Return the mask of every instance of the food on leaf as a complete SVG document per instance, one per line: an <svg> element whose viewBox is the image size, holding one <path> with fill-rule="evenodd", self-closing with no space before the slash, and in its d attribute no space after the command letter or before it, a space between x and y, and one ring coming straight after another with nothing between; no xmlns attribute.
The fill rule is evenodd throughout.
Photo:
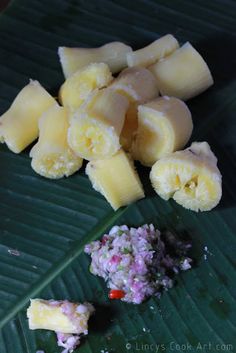
<svg viewBox="0 0 236 353"><path fill-rule="evenodd" d="M109 159L99 160L89 162L86 167L86 173L92 183L93 188L104 196L113 208L115 210L122 206L124 206L136 201L144 197L144 193L141 182L132 161L126 153L122 150L121 150Z"/></svg>
<svg viewBox="0 0 236 353"><path fill-rule="evenodd" d="M109 158L119 150L120 146L119 137L124 124L125 116L129 103L125 97L109 88L105 88L105 89L94 91L81 107L76 111L71 119L68 134L68 142L73 151L79 156L88 160L94 160L98 159Z"/></svg>
<svg viewBox="0 0 236 353"><path fill-rule="evenodd" d="M161 94L164 95L177 97L183 100L187 100L198 95L210 87L213 83L213 79L210 71L206 63L202 57L192 45L188 42L185 44L170 55L151 66L149 68L156 78L158 82L158 86Z"/></svg>
<svg viewBox="0 0 236 353"><path fill-rule="evenodd" d="M32 330L39 329L52 330L57 334L58 346L64 347L65 349L62 353L72 352L80 343L81 337L88 334L88 321L91 315L95 310L92 304L86 302L82 304L78 303L72 303L67 300L63 301L36 299L31 299L29 308L27 310L27 315L29 322L29 328Z"/></svg>
<svg viewBox="0 0 236 353"><path fill-rule="evenodd" d="M32 159L31 165L35 172L45 177L53 179L61 178L64 176L69 176L79 170L82 165L83 160L74 153L69 146L67 140L67 134L69 126L69 115L66 109L56 104L43 114L39 121L39 139L30 152L30 156Z"/></svg>
<svg viewBox="0 0 236 353"><path fill-rule="evenodd" d="M84 102L91 92L97 88L102 88L107 86L112 80L112 75L107 64L101 63L91 64L77 71L67 79L61 87L59 93L60 102L64 107L68 107L72 111L76 109Z"/></svg>
<svg viewBox="0 0 236 353"><path fill-rule="evenodd" d="M194 142L190 147L182 151L177 151L162 158L153 165L150 175L151 182L155 190L159 196L166 200L172 198L179 204L188 209L195 211L208 211L214 208L220 201L222 194L222 189L221 174L217 166L217 159L211 150L207 142Z"/></svg>
<svg viewBox="0 0 236 353"><path fill-rule="evenodd" d="M177 98L163 96L138 107L138 128L132 146L132 154L134 159L138 160L143 164L147 166L151 166L159 159L169 153L179 150L185 146L191 135L193 127L191 114L186 104Z"/></svg>
<svg viewBox="0 0 236 353"><path fill-rule="evenodd" d="M6 143L9 149L15 153L20 153L38 137L39 130L38 129L38 121L41 116L49 107L53 106L56 102L52 96L42 87L38 81L30 80L30 83L23 88L18 94L9 108L0 118L0 143Z"/></svg>
<svg viewBox="0 0 236 353"><path fill-rule="evenodd" d="M196 96L213 84L213 78L205 61L193 46L188 42L181 47L173 35L169 34L160 38L143 48L135 51L130 47L120 42L111 42L97 48L76 48L60 47L58 53L66 80L59 90L59 100L63 107L36 81L32 81L20 91L7 112L0 117L0 142L6 143L13 152L19 153L39 136L39 140L32 149L30 153L32 168L39 174L45 177L55 179L71 175L81 168L83 158L89 161L86 170L94 188L104 196L115 210L144 197L143 187L134 166L133 159L140 161L143 165L153 167L150 176L152 184L157 193L164 199L174 198L178 203L191 210L210 210L216 206L220 200L222 192L221 183L221 175L217 167L217 160L207 143L194 143L191 147L181 151L190 139L193 128L191 113L183 101ZM120 73L113 80L112 73ZM130 152L127 156L123 150Z"/></svg>
<svg viewBox="0 0 236 353"><path fill-rule="evenodd" d="M160 297L162 291L167 290L173 286L173 275L191 268L192 259L186 256L191 244L185 243L168 232L162 235L152 224L148 225L146 224L137 228L130 228L125 225L119 226L114 226L109 233L104 235L100 241L95 241L85 246L85 252L91 256L90 272L105 279L107 283L107 287L111 289L109 293L110 299L119 299L130 303L139 304L151 296L155 296Z"/></svg>

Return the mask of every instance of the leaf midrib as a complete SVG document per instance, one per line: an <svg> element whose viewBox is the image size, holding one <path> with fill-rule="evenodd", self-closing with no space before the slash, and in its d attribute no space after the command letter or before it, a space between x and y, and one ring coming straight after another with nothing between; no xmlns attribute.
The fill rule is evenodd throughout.
<svg viewBox="0 0 236 353"><path fill-rule="evenodd" d="M110 213L92 229L86 237L84 235L83 239L73 243L73 246L65 253L63 257L50 268L37 282L33 284L30 288L15 304L5 311L5 315L0 318L0 329L12 319L18 312L22 310L29 300L31 298L36 296L49 284L79 256L83 251L85 245L93 240L97 239L121 217L129 208L129 206L120 209L115 212Z"/></svg>

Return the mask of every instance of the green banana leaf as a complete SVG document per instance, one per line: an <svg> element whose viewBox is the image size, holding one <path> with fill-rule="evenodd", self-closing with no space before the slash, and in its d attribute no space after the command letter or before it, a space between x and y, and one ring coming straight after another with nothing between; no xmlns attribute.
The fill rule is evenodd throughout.
<svg viewBox="0 0 236 353"><path fill-rule="evenodd" d="M235 237L236 219L235 175L236 171L236 121L235 117L236 107L236 3L231 0L196 1L180 0L167 1L163 0L14 0L0 15L0 114L6 110L20 89L28 82L29 78L37 79L53 94L64 80L57 55L57 46L98 46L110 41L119 40L138 48L167 33L172 33L183 43L188 40L197 48L209 64L216 84L205 93L188 102L194 121L194 132L192 140L208 140L219 160L219 167L223 175L223 195L220 205L211 212L195 213L182 208L172 201L164 202L153 191L148 180L148 169L138 167L147 195L144 200L114 213L103 197L93 190L83 171L67 179L52 181L40 177L32 171L27 150L19 155L12 154L4 145L0 147L0 353L34 353L38 350L43 350L47 353L61 352L56 343L55 335L48 331L29 331L26 316L26 310L30 297L39 297L82 301L87 300L96 304L97 312L90 324L90 332L77 351L82 353L127 352L236 352L236 280L235 267L236 241ZM114 224L126 224L136 226L150 222L160 229L169 229L192 240L193 246L191 255L195 261L194 269L178 276L175 287L162 295L160 300L152 298L139 306L108 300L106 287L103 281L88 272L89 258L83 252L83 245L98 237Z"/></svg>

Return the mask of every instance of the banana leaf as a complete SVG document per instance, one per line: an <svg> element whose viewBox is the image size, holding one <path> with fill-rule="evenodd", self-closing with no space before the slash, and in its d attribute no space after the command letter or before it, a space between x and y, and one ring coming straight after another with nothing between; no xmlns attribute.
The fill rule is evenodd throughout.
<svg viewBox="0 0 236 353"><path fill-rule="evenodd" d="M82 170L66 180L51 181L36 175L30 166L29 149L18 155L11 153L4 145L0 146L0 347L1 353L35 353L38 349L49 353L59 352L54 333L47 331L29 331L26 310L30 297L65 299L77 301L87 300L96 304L96 314L91 321L89 334L76 351L83 353L112 352L215 352L236 352L236 286L235 260L236 246L236 199L235 195L236 177L236 121L235 117L236 105L236 51L236 3L231 0L197 1L179 0L168 1L162 0L88 0L13 0L0 15L0 114L7 109L18 92L31 78L39 80L52 94L56 94L63 78L57 54L57 46L98 46L110 41L120 40L138 49L164 34L171 33L182 43L189 41L199 50L211 68L215 83L211 89L188 102L194 121L194 130L192 141L208 141L218 158L220 169L223 175L223 195L220 205L210 212L196 213L184 209L172 201L166 202L160 199L151 188L148 178L149 169L137 166L145 187L146 198L128 207L114 212L102 196L93 190L88 179ZM115 301L109 301L104 281L88 273L89 259L83 252L84 244L99 237L114 224L125 224L135 226L151 222L161 230L169 229L179 235L191 239L193 246L191 255L194 259L194 269L178 276L174 288L163 294L160 300L152 298L140 305L133 305Z"/></svg>

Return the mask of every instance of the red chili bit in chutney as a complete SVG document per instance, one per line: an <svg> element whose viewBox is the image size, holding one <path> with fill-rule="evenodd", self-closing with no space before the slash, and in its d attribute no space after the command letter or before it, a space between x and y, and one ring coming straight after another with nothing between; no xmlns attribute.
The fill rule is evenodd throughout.
<svg viewBox="0 0 236 353"><path fill-rule="evenodd" d="M109 299L120 299L124 297L125 296L125 292L122 290L110 290L109 295Z"/></svg>

